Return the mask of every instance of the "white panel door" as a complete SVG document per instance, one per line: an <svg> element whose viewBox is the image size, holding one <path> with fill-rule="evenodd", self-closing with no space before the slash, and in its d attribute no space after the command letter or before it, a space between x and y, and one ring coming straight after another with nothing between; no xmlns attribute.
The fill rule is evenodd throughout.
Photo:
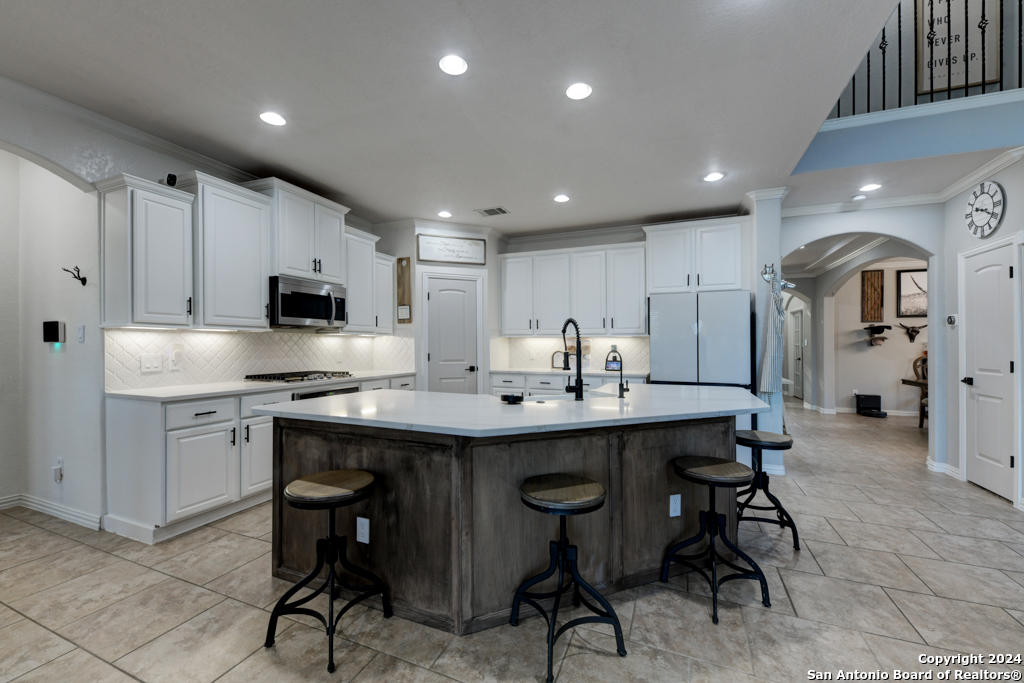
<svg viewBox="0 0 1024 683"><path fill-rule="evenodd" d="M534 329L537 334L556 335L561 333L562 326L571 313L570 296L570 258L568 254L551 255L534 257Z"/></svg>
<svg viewBox="0 0 1024 683"><path fill-rule="evenodd" d="M324 206L317 204L314 211L316 248L314 256L317 260L316 268L317 272L316 278L322 281L344 285L346 273L346 244L344 228L344 214Z"/></svg>
<svg viewBox="0 0 1024 683"><path fill-rule="evenodd" d="M268 327L267 313L268 295L270 205L214 187L203 186L203 300L202 313L203 325L242 328L264 329Z"/></svg>
<svg viewBox="0 0 1024 683"><path fill-rule="evenodd" d="M533 313L534 297L533 256L508 258L501 261L501 331L503 335L534 335L534 317Z"/></svg>
<svg viewBox="0 0 1024 683"><path fill-rule="evenodd" d="M646 316L645 267L645 248L613 250L607 252L608 274L607 296L608 334L614 336L647 334Z"/></svg>
<svg viewBox="0 0 1024 683"><path fill-rule="evenodd" d="M377 334L393 334L395 306L395 271L394 260L378 258L375 263L375 276L376 280L375 287L376 312L375 317Z"/></svg>
<svg viewBox="0 0 1024 683"><path fill-rule="evenodd" d="M693 293L675 293L671 294L651 294L650 299L650 372L651 382L698 382L697 294Z"/></svg>
<svg viewBox="0 0 1024 683"><path fill-rule="evenodd" d="M166 480L167 484L166 519L167 523L237 500L239 496L238 445L238 422L224 422L219 424L167 432L166 441Z"/></svg>
<svg viewBox="0 0 1024 683"><path fill-rule="evenodd" d="M427 323L428 327L428 391L437 392L473 394L477 393L478 380L477 343L479 332L477 322L477 282L473 280L458 280L430 277L428 281Z"/></svg>
<svg viewBox="0 0 1024 683"><path fill-rule="evenodd" d="M1015 447L1014 384L1009 365L1014 358L1013 323L1013 280L1009 278L1013 246L1006 245L966 259L964 327L966 342L967 377L974 383L967 386L966 435L966 453L967 479L1007 499L1014 499L1016 473L1010 466Z"/></svg>
<svg viewBox="0 0 1024 683"><path fill-rule="evenodd" d="M240 470L240 496L245 497L269 489L272 483L273 469L273 418L268 416L242 420L242 436Z"/></svg>
<svg viewBox="0 0 1024 683"><path fill-rule="evenodd" d="M751 381L750 317L751 309L750 293L744 290L698 293L697 298L698 362L698 380L702 383L749 385Z"/></svg>
<svg viewBox="0 0 1024 683"><path fill-rule="evenodd" d="M279 274L315 279L314 262L316 245L315 240L315 204L307 199L279 189L277 193L278 211L278 233L277 254Z"/></svg>
<svg viewBox="0 0 1024 683"><path fill-rule="evenodd" d="M188 326L191 322L193 288L192 273L192 208L189 203L141 190L134 190L133 225L133 322L181 326Z"/></svg>
<svg viewBox="0 0 1024 683"><path fill-rule="evenodd" d="M652 232L647 235L647 246L648 280L647 284L648 294L693 291L692 274L692 229L679 229L660 232Z"/></svg>
<svg viewBox="0 0 1024 683"><path fill-rule="evenodd" d="M696 285L697 291L732 290L740 289L742 282L741 264L742 260L742 227L737 224L717 227L703 227L694 229Z"/></svg>
<svg viewBox="0 0 1024 683"><path fill-rule="evenodd" d="M581 334L606 334L608 323L606 294L607 290L606 255L604 251L572 253L571 264L571 304L570 315L579 322Z"/></svg>
<svg viewBox="0 0 1024 683"><path fill-rule="evenodd" d="M375 262L375 247L373 243L353 236L346 236L347 277L348 281L346 288L346 307L347 321L346 332L359 332L372 333L376 332L376 307L374 298Z"/></svg>

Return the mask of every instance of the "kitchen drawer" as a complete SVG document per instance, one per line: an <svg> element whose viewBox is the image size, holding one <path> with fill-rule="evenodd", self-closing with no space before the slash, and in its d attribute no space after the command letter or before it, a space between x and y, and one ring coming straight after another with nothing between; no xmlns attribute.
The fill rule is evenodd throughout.
<svg viewBox="0 0 1024 683"><path fill-rule="evenodd" d="M524 390L522 389L509 388L505 389L498 387L494 387L492 390L492 395L499 398L503 395L510 394L515 394L520 396L524 396Z"/></svg>
<svg viewBox="0 0 1024 683"><path fill-rule="evenodd" d="M558 390L566 385L566 374L548 374L546 375L534 375L526 377L526 385L529 389L552 390ZM583 381L589 381L586 377Z"/></svg>
<svg viewBox="0 0 1024 683"><path fill-rule="evenodd" d="M243 395L240 400L240 414L242 418L246 418L253 417L252 408L263 405L275 403L288 402L292 401L292 392L289 391L251 395Z"/></svg>
<svg viewBox="0 0 1024 683"><path fill-rule="evenodd" d="M492 386L496 388L518 388L523 389L526 385L526 380L525 375L492 374Z"/></svg>
<svg viewBox="0 0 1024 683"><path fill-rule="evenodd" d="M165 429L170 430L205 425L234 419L237 415L238 398L234 397L223 398L165 405Z"/></svg>
<svg viewBox="0 0 1024 683"><path fill-rule="evenodd" d="M390 389L411 391L415 390L415 376L409 376L405 377L393 378L390 381Z"/></svg>
<svg viewBox="0 0 1024 683"><path fill-rule="evenodd" d="M386 380L370 381L365 381L360 383L360 391L369 391L386 389L390 388L390 381L385 379Z"/></svg>

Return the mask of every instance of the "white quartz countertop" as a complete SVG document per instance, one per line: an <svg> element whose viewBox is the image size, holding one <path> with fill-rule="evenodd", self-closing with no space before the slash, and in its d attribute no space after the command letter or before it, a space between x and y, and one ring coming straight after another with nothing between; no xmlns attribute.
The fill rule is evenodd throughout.
<svg viewBox="0 0 1024 683"><path fill-rule="evenodd" d="M175 401L218 397L232 395L255 394L282 391L314 391L321 388L326 389L354 384L366 381L412 376L414 372L383 373L371 371L356 371L348 378L295 382L240 381L160 387L143 389L105 392L108 397L155 401Z"/></svg>
<svg viewBox="0 0 1024 683"><path fill-rule="evenodd" d="M745 390L731 387L674 387L689 390L672 396L656 396L651 393L638 393L625 400L608 397L591 397L583 401L567 400L538 401L509 406L493 396L401 391L391 390L332 396L290 403L274 404L253 408L254 414L285 418L474 437L484 437L696 419L764 412L770 407Z"/></svg>

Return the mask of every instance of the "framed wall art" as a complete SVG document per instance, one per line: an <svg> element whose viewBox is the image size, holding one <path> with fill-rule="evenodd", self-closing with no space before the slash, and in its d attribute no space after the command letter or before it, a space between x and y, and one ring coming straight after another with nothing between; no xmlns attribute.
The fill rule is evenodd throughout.
<svg viewBox="0 0 1024 683"><path fill-rule="evenodd" d="M884 282L884 270L863 270L861 274L862 322L883 322Z"/></svg>
<svg viewBox="0 0 1024 683"><path fill-rule="evenodd" d="M917 270L900 270L896 272L897 300L897 317L926 317L928 308L927 275L927 269L919 269Z"/></svg>

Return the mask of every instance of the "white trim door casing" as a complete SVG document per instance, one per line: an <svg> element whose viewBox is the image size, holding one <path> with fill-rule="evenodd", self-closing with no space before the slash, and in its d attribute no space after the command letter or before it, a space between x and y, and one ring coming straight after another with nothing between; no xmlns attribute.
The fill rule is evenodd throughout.
<svg viewBox="0 0 1024 683"><path fill-rule="evenodd" d="M1021 332L1020 246L1024 240L1024 233L1016 233L958 254L958 302L960 314L958 325L959 350L958 379L971 376L976 384L969 386L961 381L959 385L959 474L961 480L970 480L1011 500L1016 506L1021 507L1021 421L1019 411L1021 396ZM972 271L980 271L982 278L988 280L987 292L981 292L970 282ZM984 316L990 302L998 307L1003 316ZM988 330L987 318L995 318L996 330ZM1011 375L1009 365L1012 360L1017 368ZM1009 462L1011 455L1016 462L1011 470ZM1012 309L1012 316L1005 316L1007 308ZM1013 278L1008 277L1011 266L1014 273ZM992 253L1005 248L1005 253Z"/></svg>
<svg viewBox="0 0 1024 683"><path fill-rule="evenodd" d="M431 278L462 280L473 280L477 282L477 325L477 356L478 364L476 393L488 393L489 385L489 346L487 335L488 325L487 309L488 291L488 280L486 272L465 270L455 267L436 266L424 271L420 265L421 298L422 324L417 331L417 372L416 389L420 391L428 391L430 382L428 363L429 328L430 320L427 297Z"/></svg>

